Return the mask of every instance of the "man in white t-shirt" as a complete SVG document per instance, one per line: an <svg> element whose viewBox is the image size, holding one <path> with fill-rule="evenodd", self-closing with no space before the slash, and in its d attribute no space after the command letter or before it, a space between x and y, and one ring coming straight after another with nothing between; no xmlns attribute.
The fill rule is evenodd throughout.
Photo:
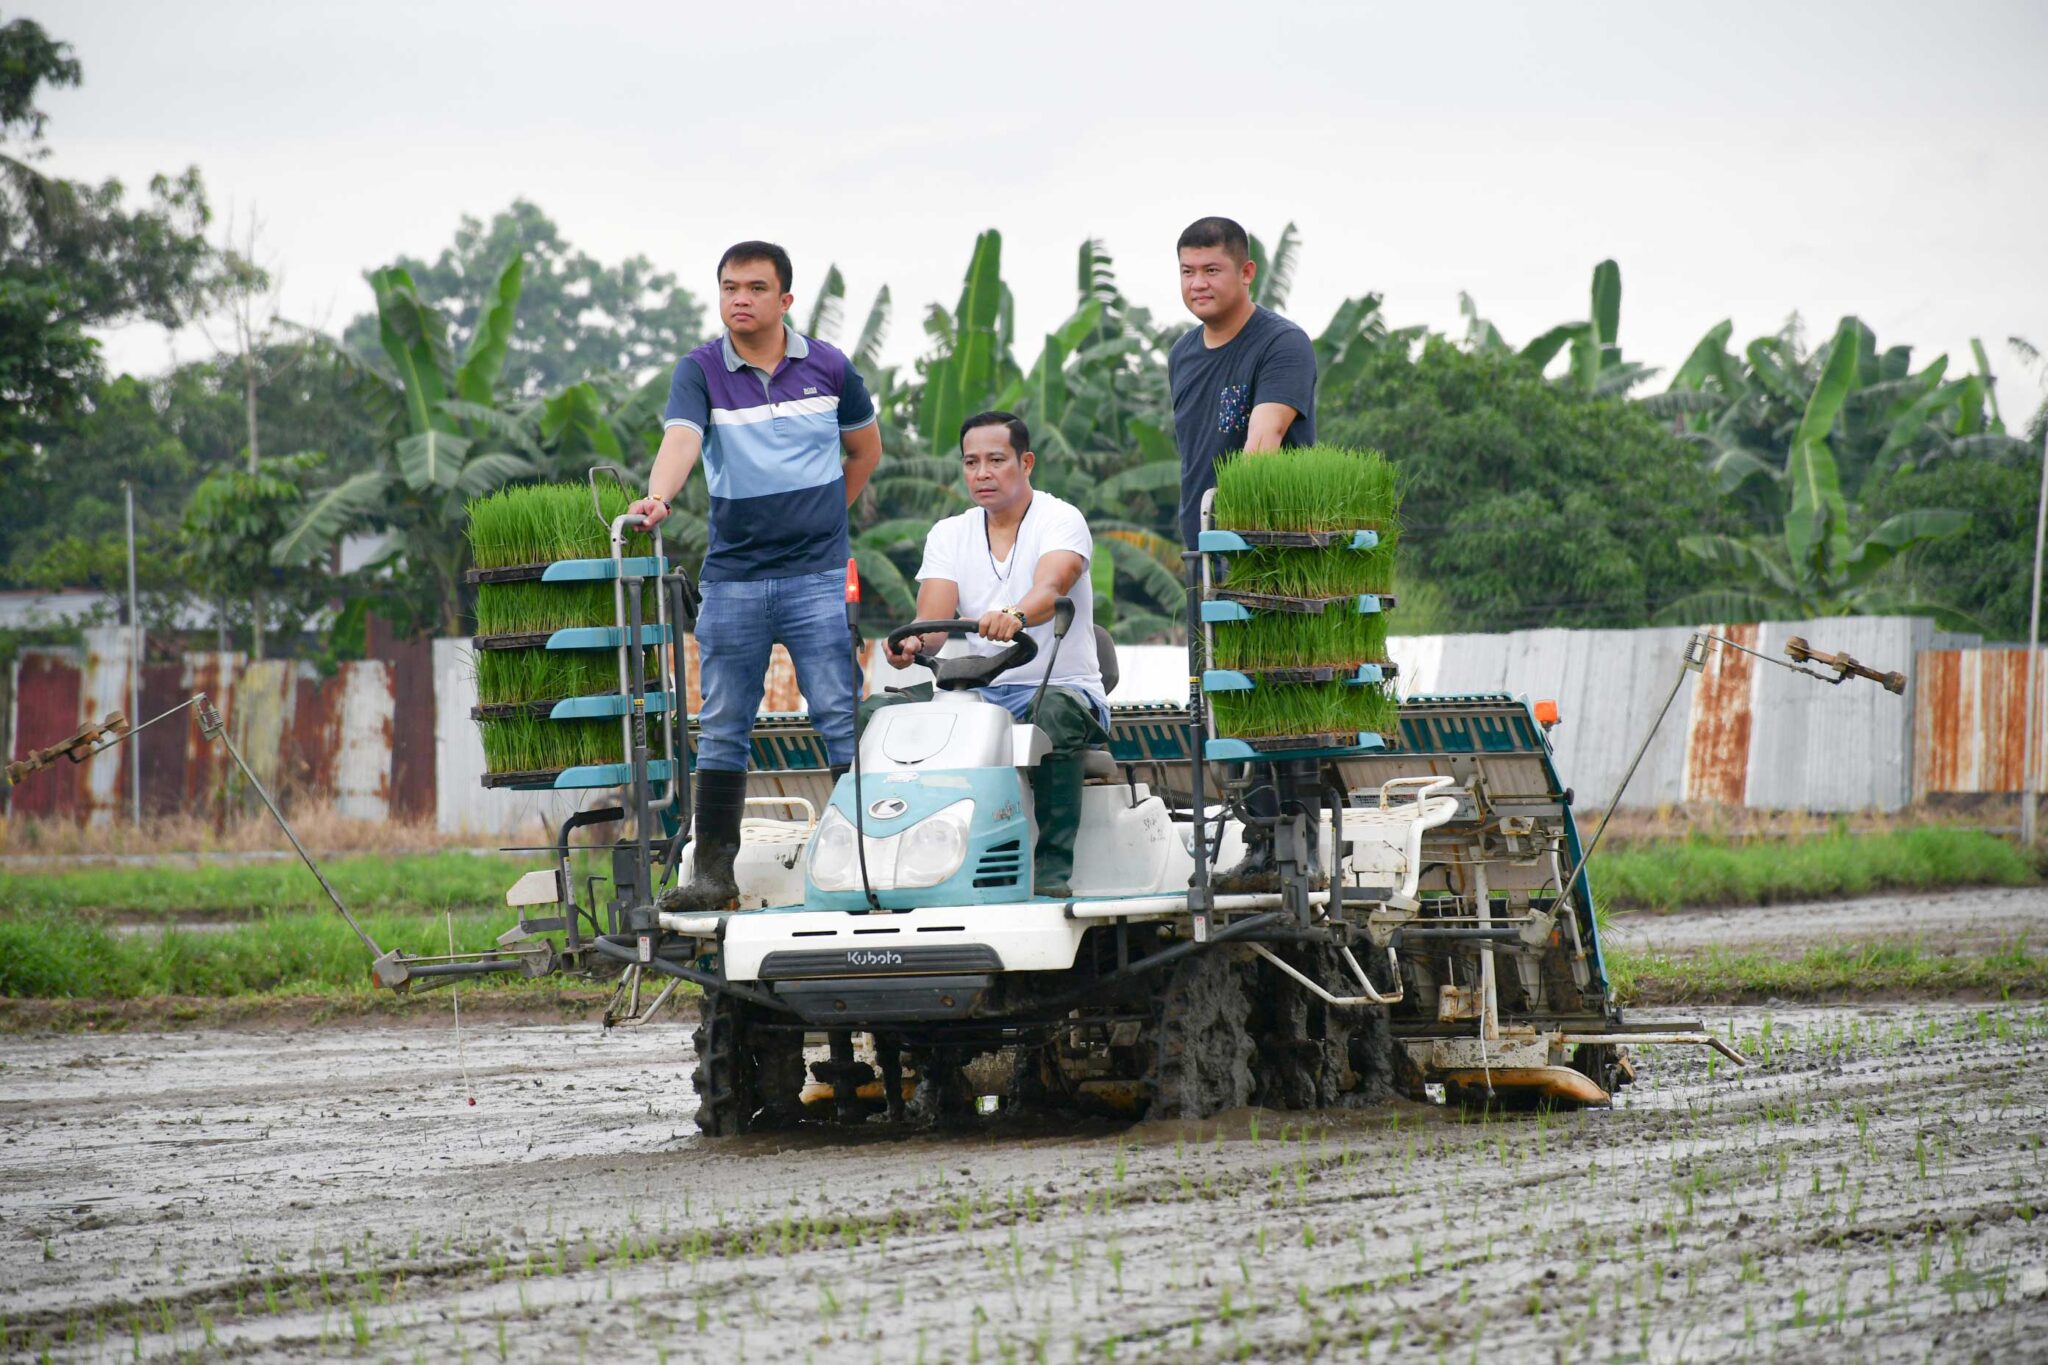
<svg viewBox="0 0 2048 1365"><path fill-rule="evenodd" d="M1110 719L1096 649L1088 566L1093 553L1092 537L1083 514L1069 503L1030 486L1035 459L1026 425L1013 414L992 410L963 422L960 439L963 475L975 508L936 523L926 539L917 604L919 620L975 619L980 629L966 643L977 654L999 653L1022 631L1031 635L1040 647L1034 661L979 690L983 697L1028 720L1041 682L1052 671L1036 721L1051 743L1051 752L1032 773L1038 833L1034 854L1034 892L1046 896L1069 896L1074 840L1079 828L1084 750L1107 742ZM946 635L911 636L889 662L907 668L922 653L936 654ZM1055 656L1052 620L1055 600L1064 595L1074 601L1075 617ZM862 709L862 721L882 704L931 698L927 685L869 699Z"/></svg>

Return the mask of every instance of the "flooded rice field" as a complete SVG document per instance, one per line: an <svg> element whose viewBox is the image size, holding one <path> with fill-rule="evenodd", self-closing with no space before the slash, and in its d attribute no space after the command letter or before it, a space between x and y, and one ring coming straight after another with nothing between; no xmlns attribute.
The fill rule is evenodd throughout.
<svg viewBox="0 0 2048 1365"><path fill-rule="evenodd" d="M714 1142L695 1135L686 1026L601 1035L594 1026L512 1026L426 1027L12 1037L0 1075L0 1281L9 1355L70 1360L211 1359L822 1361L2012 1359L2039 1357L2048 1317L2048 1152L2048 1008L2014 1004L1707 1012L1755 1061L1745 1072L1703 1053L1645 1050L1640 1081L1611 1112L1482 1119L1410 1102L1323 1119L1249 1110L1204 1124L1045 1126L990 1115L959 1131L899 1133L881 1125Z"/></svg>

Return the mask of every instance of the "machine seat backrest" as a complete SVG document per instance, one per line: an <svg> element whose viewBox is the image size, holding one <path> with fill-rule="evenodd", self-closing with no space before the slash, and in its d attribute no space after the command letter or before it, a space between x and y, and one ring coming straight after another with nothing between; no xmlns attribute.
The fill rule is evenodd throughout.
<svg viewBox="0 0 2048 1365"><path fill-rule="evenodd" d="M1120 674L1114 642L1105 628L1097 623L1093 629L1099 667L1102 678L1104 697L1113 694L1120 678Z"/></svg>

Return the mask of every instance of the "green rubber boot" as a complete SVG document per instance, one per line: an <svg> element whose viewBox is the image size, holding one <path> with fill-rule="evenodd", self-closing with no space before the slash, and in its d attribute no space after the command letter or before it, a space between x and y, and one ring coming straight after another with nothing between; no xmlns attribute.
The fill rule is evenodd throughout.
<svg viewBox="0 0 2048 1365"><path fill-rule="evenodd" d="M1084 766L1080 755L1067 757L1049 756L1040 761L1033 773L1034 805L1038 831L1034 852L1033 890L1036 895L1057 898L1070 897L1074 844L1080 828Z"/></svg>

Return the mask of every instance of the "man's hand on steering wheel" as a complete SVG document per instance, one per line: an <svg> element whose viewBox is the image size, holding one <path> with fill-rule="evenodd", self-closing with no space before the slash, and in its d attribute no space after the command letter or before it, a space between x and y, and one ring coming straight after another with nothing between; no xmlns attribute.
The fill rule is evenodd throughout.
<svg viewBox="0 0 2048 1365"><path fill-rule="evenodd" d="M924 637L914 634L904 640L900 649L885 644L885 654L891 666L900 669L908 668L920 662L924 647Z"/></svg>
<svg viewBox="0 0 2048 1365"><path fill-rule="evenodd" d="M1002 607L985 612L978 620L978 634L983 638L996 642L1007 642L1014 639L1024 628L1022 619L1016 612Z"/></svg>

